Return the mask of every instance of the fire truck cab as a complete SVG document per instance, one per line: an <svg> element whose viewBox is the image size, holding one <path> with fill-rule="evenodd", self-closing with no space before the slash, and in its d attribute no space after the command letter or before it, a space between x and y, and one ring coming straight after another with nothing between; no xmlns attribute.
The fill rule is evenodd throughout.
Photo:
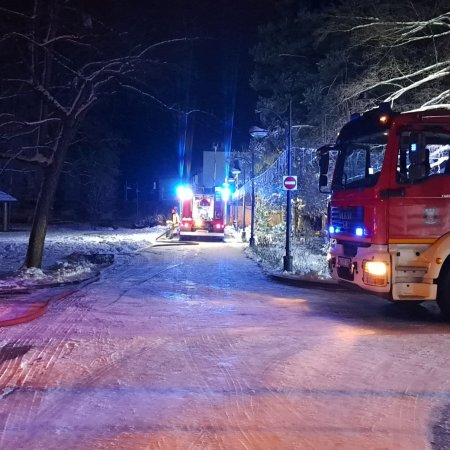
<svg viewBox="0 0 450 450"><path fill-rule="evenodd" d="M329 270L334 279L352 284L395 301L414 301L437 300L442 313L450 318L450 111L443 108L420 110L403 113L394 112L385 104L378 108L356 116L341 129L335 144L322 147L318 150L320 173L319 189L330 194L328 209L328 232L330 239L328 258ZM330 168L330 154L335 165L330 184L327 175Z"/></svg>
<svg viewBox="0 0 450 450"><path fill-rule="evenodd" d="M226 200L224 197L222 188L201 189L203 191L194 193L190 187L183 186L178 191L178 195L181 205L181 217L179 229L180 240L184 240L202 238L223 240L225 227L224 216Z"/></svg>

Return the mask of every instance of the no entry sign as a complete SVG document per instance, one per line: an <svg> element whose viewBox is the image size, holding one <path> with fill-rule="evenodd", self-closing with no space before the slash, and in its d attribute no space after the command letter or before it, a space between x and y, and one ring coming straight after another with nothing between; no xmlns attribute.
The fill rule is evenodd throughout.
<svg viewBox="0 0 450 450"><path fill-rule="evenodd" d="M297 190L297 176L283 176L283 189L286 190Z"/></svg>

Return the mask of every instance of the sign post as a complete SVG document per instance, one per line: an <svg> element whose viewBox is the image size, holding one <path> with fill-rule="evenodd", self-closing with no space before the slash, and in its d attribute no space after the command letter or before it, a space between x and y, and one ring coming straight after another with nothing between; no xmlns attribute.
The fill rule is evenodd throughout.
<svg viewBox="0 0 450 450"><path fill-rule="evenodd" d="M297 176L286 175L288 176L283 176L283 189L286 190L297 190Z"/></svg>
<svg viewBox="0 0 450 450"><path fill-rule="evenodd" d="M292 168L291 153L292 111L292 100L290 100L289 105L288 117L287 138L286 146L287 148L287 175L283 182L283 186L285 186L286 192L286 198L287 202L286 207L286 248L285 246L286 253L283 259L283 265L284 271L291 272L293 271L293 259L290 248L291 232L291 199L292 189L297 186L296 177L291 175Z"/></svg>

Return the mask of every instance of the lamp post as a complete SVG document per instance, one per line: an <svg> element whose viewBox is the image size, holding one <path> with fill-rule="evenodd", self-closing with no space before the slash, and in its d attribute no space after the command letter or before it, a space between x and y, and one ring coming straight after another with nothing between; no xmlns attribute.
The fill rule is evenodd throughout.
<svg viewBox="0 0 450 450"><path fill-rule="evenodd" d="M255 164L254 157L254 149L251 153L251 229L249 243L249 247L254 247L255 243L254 231L255 217L255 196L254 173L254 168ZM252 126L249 131L251 137L257 139L261 139L265 138L268 134L268 130L261 128L257 126Z"/></svg>
<svg viewBox="0 0 450 450"><path fill-rule="evenodd" d="M237 192L239 188L239 175L241 172L240 165L239 167L239 162L236 158L233 163L233 167L231 169L231 174L233 175L235 184L235 192ZM237 198L234 198L234 214L236 222L236 231L238 230L239 226L239 207Z"/></svg>
<svg viewBox="0 0 450 450"><path fill-rule="evenodd" d="M226 217L226 222L230 222L234 229L233 219L234 218L233 203L233 193L235 189L236 178L235 177L231 171L230 171L227 177L225 183L226 181L227 186L231 186L230 189L230 195L229 200L225 207L226 211L225 215Z"/></svg>
<svg viewBox="0 0 450 450"><path fill-rule="evenodd" d="M254 247L255 243L254 231L255 225L255 192L254 175L255 177L254 170L255 163L254 158L254 149L251 154L251 209L251 229L250 234L249 245L250 247Z"/></svg>
<svg viewBox="0 0 450 450"><path fill-rule="evenodd" d="M286 193L286 233L285 254L283 258L283 271L292 272L293 266L293 259L290 246L291 240L291 190L287 188ZM290 176L292 171L291 150L292 112L292 102L290 99L288 109L288 121L286 133L287 168L287 175ZM265 138L268 134L268 130L255 126L250 128L250 135L257 139ZM254 152L252 152L252 236L250 239L250 246L253 246L252 241L253 236L254 208L254 172L253 174L254 166ZM279 115L273 111L269 110L275 114L281 119Z"/></svg>
<svg viewBox="0 0 450 450"><path fill-rule="evenodd" d="M243 186L242 205L243 216L242 219L242 231L241 238L244 243L246 240L246 203L245 199L246 195L245 188L245 170L244 168L243 179Z"/></svg>

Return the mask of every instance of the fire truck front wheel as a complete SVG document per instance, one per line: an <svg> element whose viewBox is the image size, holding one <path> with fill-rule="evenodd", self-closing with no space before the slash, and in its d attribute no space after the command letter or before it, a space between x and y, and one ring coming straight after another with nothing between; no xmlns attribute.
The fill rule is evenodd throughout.
<svg viewBox="0 0 450 450"><path fill-rule="evenodd" d="M437 297L437 302L442 314L446 317L450 319L450 261L448 261L443 268L443 273L440 274L438 282Z"/></svg>

